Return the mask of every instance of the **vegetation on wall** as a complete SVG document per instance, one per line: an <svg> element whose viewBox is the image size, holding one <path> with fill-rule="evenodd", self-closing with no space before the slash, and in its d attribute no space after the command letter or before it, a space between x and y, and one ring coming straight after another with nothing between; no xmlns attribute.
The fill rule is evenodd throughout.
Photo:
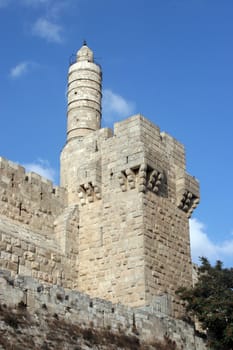
<svg viewBox="0 0 233 350"><path fill-rule="evenodd" d="M200 323L204 331L206 331L208 341L208 345L215 350L233 350L233 268L223 268L223 265L221 261L216 262L215 266L211 266L207 258L201 257L201 265L198 270L198 281L193 288L181 288L176 292L183 300L187 302L186 307L189 314L196 317Z"/></svg>

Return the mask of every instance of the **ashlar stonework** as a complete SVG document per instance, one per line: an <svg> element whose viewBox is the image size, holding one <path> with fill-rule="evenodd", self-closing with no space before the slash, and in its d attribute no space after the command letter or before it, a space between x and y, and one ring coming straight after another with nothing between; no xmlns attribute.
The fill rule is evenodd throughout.
<svg viewBox="0 0 233 350"><path fill-rule="evenodd" d="M68 82L67 134L67 141L61 153L61 186L55 186L49 181L34 173L26 173L24 168L0 157L0 268L10 271L12 275L20 275L30 276L40 281L84 292L92 296L133 307L143 307L161 304L165 313L173 317L180 315L182 308L174 293L179 286L192 286L192 266L190 252L189 219L199 200L199 185L197 180L186 172L185 163L185 151L183 145L141 115L135 115L114 125L114 129L101 128L101 116L102 76L101 67L95 63L93 52L84 44L77 54L77 60L69 67Z"/></svg>

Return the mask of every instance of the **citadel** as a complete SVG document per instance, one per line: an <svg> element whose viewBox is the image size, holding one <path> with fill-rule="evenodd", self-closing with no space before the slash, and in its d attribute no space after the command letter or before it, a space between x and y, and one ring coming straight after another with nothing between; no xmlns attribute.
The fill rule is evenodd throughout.
<svg viewBox="0 0 233 350"><path fill-rule="evenodd" d="M128 319L133 315L144 337L148 336L147 330L154 327L154 323L150 326L143 323L146 311L148 320L154 318L155 314L176 320L183 314L183 308L175 293L179 286L191 286L193 282L189 232L189 218L199 202L199 185L197 180L186 172L185 155L184 146L141 115L135 115L114 125L114 129L101 128L102 71L99 65L95 63L92 50L85 43L77 53L76 61L70 65L68 75L67 138L60 157L60 186L54 186L52 182L34 173L26 173L23 167L0 157L0 267L2 274L7 273L17 281L18 276L23 276L26 288L21 288L20 283L14 297L18 302L27 299L28 307L35 308L42 302L55 307L51 295L55 287L68 293L77 292L86 308L86 314L97 305L105 310L114 325L114 312L121 314L122 319ZM47 295L35 296L38 291L38 285L45 285L50 292L50 300ZM0 291L0 299L6 302L10 287L5 285L6 293ZM205 349L192 340L186 349ZM64 313L62 306L56 306L60 311ZM117 305L122 305L120 312ZM194 340L195 335L190 331Z"/></svg>

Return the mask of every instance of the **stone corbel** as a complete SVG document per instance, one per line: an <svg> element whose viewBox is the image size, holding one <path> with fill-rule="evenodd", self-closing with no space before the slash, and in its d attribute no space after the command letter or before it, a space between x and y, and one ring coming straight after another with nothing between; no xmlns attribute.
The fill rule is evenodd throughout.
<svg viewBox="0 0 233 350"><path fill-rule="evenodd" d="M134 171L129 168L127 169L126 169L125 173L127 177L127 181L128 183L129 189L134 189L136 186L136 177Z"/></svg>
<svg viewBox="0 0 233 350"><path fill-rule="evenodd" d="M197 206L199 202L199 198L198 198L192 193L188 191L185 191L179 201L178 208L182 209L183 211L187 213L188 218L192 216L191 215L193 211Z"/></svg>
<svg viewBox="0 0 233 350"><path fill-rule="evenodd" d="M121 189L124 193L127 189L131 190L137 188L139 192L145 193L148 189L158 195L161 190L165 180L164 176L162 172L151 168L147 166L148 165L144 163L140 165L133 168L129 168L121 172L118 177Z"/></svg>
<svg viewBox="0 0 233 350"><path fill-rule="evenodd" d="M100 188L96 184L92 184L92 182L89 182L79 186L78 193L81 205L85 205L88 201L88 203L92 203L96 200L100 200L101 198L101 192Z"/></svg>
<svg viewBox="0 0 233 350"><path fill-rule="evenodd" d="M86 198L85 191L83 187L84 186L79 186L78 193L78 195L80 202L81 205L85 205L86 203Z"/></svg>
<svg viewBox="0 0 233 350"><path fill-rule="evenodd" d="M84 188L86 192L86 197L88 202L90 203L94 202L94 189L91 183L86 183L88 184L84 184Z"/></svg>
<svg viewBox="0 0 233 350"><path fill-rule="evenodd" d="M162 173L156 170L154 170L150 173L148 183L147 185L148 189L152 191L157 194L161 188L162 183L164 179L164 177Z"/></svg>
<svg viewBox="0 0 233 350"><path fill-rule="evenodd" d="M94 191L96 199L99 200L102 198L101 195L101 191L99 187L100 186L94 185Z"/></svg>
<svg viewBox="0 0 233 350"><path fill-rule="evenodd" d="M138 191L141 192L145 193L146 192L147 184L147 165L145 164L141 164L139 169L138 178Z"/></svg>
<svg viewBox="0 0 233 350"><path fill-rule="evenodd" d="M182 177L180 177L177 181L177 204L178 208L182 210L186 213L188 218L190 218L194 209L196 208L199 202L200 197L199 196L199 184L197 180L193 177L187 174L186 174Z"/></svg>
<svg viewBox="0 0 233 350"><path fill-rule="evenodd" d="M126 180L127 182L125 174L122 172L121 172L118 177L119 181L120 187L122 191L123 192L127 191L127 187Z"/></svg>

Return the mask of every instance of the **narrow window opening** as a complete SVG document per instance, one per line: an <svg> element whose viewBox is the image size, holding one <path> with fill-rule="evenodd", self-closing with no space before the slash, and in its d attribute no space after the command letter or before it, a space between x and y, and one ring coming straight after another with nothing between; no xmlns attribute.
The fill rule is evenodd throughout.
<svg viewBox="0 0 233 350"><path fill-rule="evenodd" d="M28 289L25 289L24 292L24 303L26 307L27 305L27 295Z"/></svg>
<svg viewBox="0 0 233 350"><path fill-rule="evenodd" d="M100 245L103 246L103 227L100 227Z"/></svg>
<svg viewBox="0 0 233 350"><path fill-rule="evenodd" d="M12 174L11 179L11 187L14 187L14 174Z"/></svg>
<svg viewBox="0 0 233 350"><path fill-rule="evenodd" d="M20 203L19 206L19 216L21 216L22 210L22 203Z"/></svg>
<svg viewBox="0 0 233 350"><path fill-rule="evenodd" d="M20 256L18 256L17 267L17 274L19 274L19 270L20 260Z"/></svg>

